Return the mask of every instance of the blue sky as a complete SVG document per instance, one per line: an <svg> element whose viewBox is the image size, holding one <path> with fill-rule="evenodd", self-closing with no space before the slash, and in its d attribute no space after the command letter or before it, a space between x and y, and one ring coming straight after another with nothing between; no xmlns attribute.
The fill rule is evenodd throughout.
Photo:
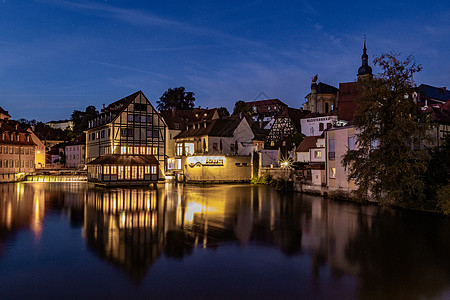
<svg viewBox="0 0 450 300"><path fill-rule="evenodd" d="M101 0L97 1L31 0L0 0L0 105L16 119L23 118L47 121L69 118L73 110L84 110L87 105L94 105L98 108L141 89L154 105L167 88L182 86L196 94L196 106L209 107L225 106L231 111L237 99L250 101L276 97L293 107L300 107L309 91L311 77L318 73L319 81L338 87L339 82L354 81L360 64L364 33L366 34L369 57L393 50L406 56L411 53L424 68L415 78L417 84L423 83L450 88L450 5L448 1L374 1L370 3L358 1L170 1L135 1Z"/></svg>

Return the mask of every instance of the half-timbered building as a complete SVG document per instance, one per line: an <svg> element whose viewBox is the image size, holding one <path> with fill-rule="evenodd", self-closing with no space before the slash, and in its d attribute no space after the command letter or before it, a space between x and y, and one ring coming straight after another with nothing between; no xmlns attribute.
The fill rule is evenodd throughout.
<svg viewBox="0 0 450 300"><path fill-rule="evenodd" d="M164 121L151 104L141 90L133 94L112 103L102 109L100 115L90 121L88 130L86 132L86 160L88 167L88 177L90 181L111 185L145 185L164 178L165 166L165 141L166 125Z"/></svg>
<svg viewBox="0 0 450 300"><path fill-rule="evenodd" d="M300 120L307 115L311 111L308 111L287 107L281 114L277 116L268 135L266 136L265 147L269 148L277 148L281 146L286 146L286 140L296 134L301 134L301 124Z"/></svg>

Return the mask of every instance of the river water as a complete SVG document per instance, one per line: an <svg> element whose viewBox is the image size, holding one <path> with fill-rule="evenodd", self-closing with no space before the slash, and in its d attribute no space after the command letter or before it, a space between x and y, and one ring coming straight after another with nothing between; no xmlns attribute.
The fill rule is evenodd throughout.
<svg viewBox="0 0 450 300"><path fill-rule="evenodd" d="M0 184L0 299L152 298L158 299L450 299L450 219L434 215L337 202L297 193L281 193L268 186L234 185L177 185L169 183L159 185L157 189L127 188L103 189L84 183L29 183Z"/></svg>

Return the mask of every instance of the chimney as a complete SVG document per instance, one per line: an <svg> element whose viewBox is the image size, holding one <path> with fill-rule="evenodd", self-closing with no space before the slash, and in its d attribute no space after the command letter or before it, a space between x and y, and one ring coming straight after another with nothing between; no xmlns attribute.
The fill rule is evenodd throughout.
<svg viewBox="0 0 450 300"><path fill-rule="evenodd" d="M446 87L441 87L442 92L445 93L446 91Z"/></svg>
<svg viewBox="0 0 450 300"><path fill-rule="evenodd" d="M102 104L102 109L105 109L105 104Z"/></svg>
<svg viewBox="0 0 450 300"><path fill-rule="evenodd" d="M173 106L171 110L172 114L172 117L175 117L176 113L176 108L174 107Z"/></svg>

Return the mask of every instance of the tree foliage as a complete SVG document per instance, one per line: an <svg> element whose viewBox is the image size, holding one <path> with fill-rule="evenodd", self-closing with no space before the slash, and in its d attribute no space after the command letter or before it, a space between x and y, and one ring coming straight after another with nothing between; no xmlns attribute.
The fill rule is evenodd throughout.
<svg viewBox="0 0 450 300"><path fill-rule="evenodd" d="M391 52L374 59L374 63L381 68L381 72L373 78L366 77L358 80L359 94L356 100L357 110L353 123L360 132L357 136L358 144L357 150L348 151L343 158L343 162L349 169L349 179L354 179L358 187L358 196L367 196L368 191L383 205L388 205L407 207L415 207L420 206L420 201L424 196L424 185L423 176L426 170L429 157L428 152L425 146L429 140L427 131L430 127L427 117L421 111L419 106L413 100L411 96L413 91L413 74L421 70L421 66L415 63L412 56L407 57L404 61L399 60L398 54Z"/></svg>
<svg viewBox="0 0 450 300"><path fill-rule="evenodd" d="M221 117L225 116L229 116L230 114L226 107L220 107L219 109L218 107L218 112Z"/></svg>
<svg viewBox="0 0 450 300"><path fill-rule="evenodd" d="M170 88L161 96L159 101L157 101L157 108L160 110L165 110L175 108L178 110L192 110L194 107L195 97L193 92L186 92L184 87L178 87L174 88Z"/></svg>
<svg viewBox="0 0 450 300"><path fill-rule="evenodd" d="M78 110L74 110L71 116L71 120L74 122L73 135L75 137L82 133L82 132L88 128L88 125L89 121L96 117L99 113L96 108L95 106L87 106L84 112Z"/></svg>
<svg viewBox="0 0 450 300"><path fill-rule="evenodd" d="M249 107L245 101L240 100L236 102L233 110L233 114L231 114L235 116L238 115L242 113L242 115L250 115L251 113L251 107Z"/></svg>

